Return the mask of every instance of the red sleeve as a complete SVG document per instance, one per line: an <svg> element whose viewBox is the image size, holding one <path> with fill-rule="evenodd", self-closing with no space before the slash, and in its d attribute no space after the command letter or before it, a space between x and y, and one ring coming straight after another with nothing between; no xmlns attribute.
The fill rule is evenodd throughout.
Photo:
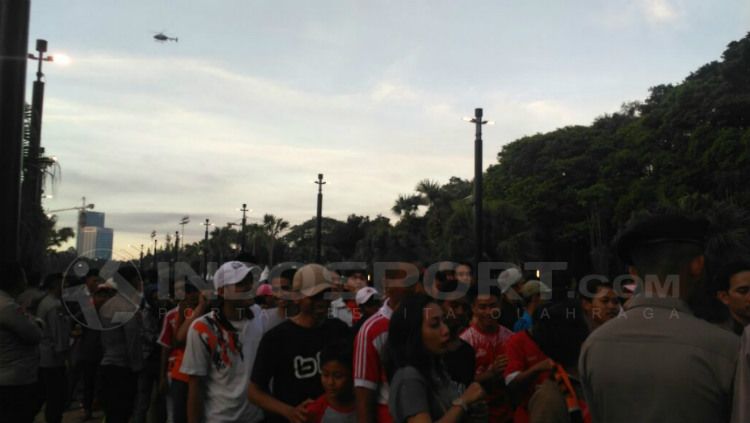
<svg viewBox="0 0 750 423"><path fill-rule="evenodd" d="M369 322L359 331L355 339L353 363L354 369L354 383L355 387L363 387L376 390L381 378L381 368L380 355L376 345L380 343L384 343L387 332L382 331L380 321Z"/></svg>
<svg viewBox="0 0 750 423"><path fill-rule="evenodd" d="M161 332L157 342L162 346L166 348L171 348L174 337L174 331L173 322L176 316L176 312L170 311L165 317L162 326Z"/></svg>
<svg viewBox="0 0 750 423"><path fill-rule="evenodd" d="M525 370L525 363L521 337L523 334L522 332L512 336L505 345L506 352L508 359L508 363L505 369L503 377L506 378L511 374L517 372L521 372Z"/></svg>
<svg viewBox="0 0 750 423"><path fill-rule="evenodd" d="M327 407L328 407L328 403L324 394L313 402L307 405L308 417L308 423L321 423Z"/></svg>

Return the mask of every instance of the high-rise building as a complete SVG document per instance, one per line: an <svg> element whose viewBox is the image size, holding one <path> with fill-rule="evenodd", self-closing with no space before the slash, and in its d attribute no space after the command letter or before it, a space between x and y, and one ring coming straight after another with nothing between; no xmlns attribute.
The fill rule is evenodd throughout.
<svg viewBox="0 0 750 423"><path fill-rule="evenodd" d="M112 256L113 238L113 229L105 227L105 214L102 212L96 212L83 210L79 214L77 240L77 252L79 256L95 259L110 260Z"/></svg>

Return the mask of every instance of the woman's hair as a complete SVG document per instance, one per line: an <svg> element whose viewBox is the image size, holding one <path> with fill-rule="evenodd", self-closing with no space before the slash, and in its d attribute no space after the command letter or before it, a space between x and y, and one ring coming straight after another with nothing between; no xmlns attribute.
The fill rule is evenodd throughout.
<svg viewBox="0 0 750 423"><path fill-rule="evenodd" d="M441 361L425 349L422 337L422 329L425 308L430 304L438 304L435 299L424 294L415 294L406 297L392 315L390 320L388 338L385 348L386 353L384 365L389 382L398 369L408 366L414 367L428 380L432 379L433 370L438 370L436 374L441 375Z"/></svg>

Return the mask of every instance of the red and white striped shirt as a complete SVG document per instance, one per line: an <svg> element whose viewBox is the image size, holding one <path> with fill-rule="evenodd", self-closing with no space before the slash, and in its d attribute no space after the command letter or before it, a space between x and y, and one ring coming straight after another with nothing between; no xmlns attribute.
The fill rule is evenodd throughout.
<svg viewBox="0 0 750 423"><path fill-rule="evenodd" d="M388 412L388 387L386 374L382 363L385 354L384 347L387 340L390 319L393 312L387 300L377 313L372 316L363 324L356 337L354 345L353 367L354 371L354 386L367 388L378 392L378 422L388 422L392 420Z"/></svg>

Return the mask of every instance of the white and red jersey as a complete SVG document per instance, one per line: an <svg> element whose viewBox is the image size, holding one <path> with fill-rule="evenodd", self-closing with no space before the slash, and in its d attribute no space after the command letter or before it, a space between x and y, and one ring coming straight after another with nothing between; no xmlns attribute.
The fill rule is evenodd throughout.
<svg viewBox="0 0 750 423"><path fill-rule="evenodd" d="M378 408L377 422L392 421L388 412L388 387L386 373L383 365L384 349L388 336L388 330L392 311L387 300L377 313L370 317L362 326L357 334L354 344L353 364L354 376L354 386L367 388L378 392L377 396Z"/></svg>
<svg viewBox="0 0 750 423"><path fill-rule="evenodd" d="M179 371L184 355L184 345L178 346L174 345L174 341L178 330L179 307L174 307L165 315L161 332L157 341L162 347L169 349L169 353L167 375L172 379L182 381L188 383L189 376Z"/></svg>
<svg viewBox="0 0 750 423"><path fill-rule="evenodd" d="M475 351L475 372L476 376L480 375L486 372L494 362L497 357L505 353L505 344L515 333L501 325L498 325L498 330L490 333L482 331L473 323L461 333L460 338L472 346Z"/></svg>

